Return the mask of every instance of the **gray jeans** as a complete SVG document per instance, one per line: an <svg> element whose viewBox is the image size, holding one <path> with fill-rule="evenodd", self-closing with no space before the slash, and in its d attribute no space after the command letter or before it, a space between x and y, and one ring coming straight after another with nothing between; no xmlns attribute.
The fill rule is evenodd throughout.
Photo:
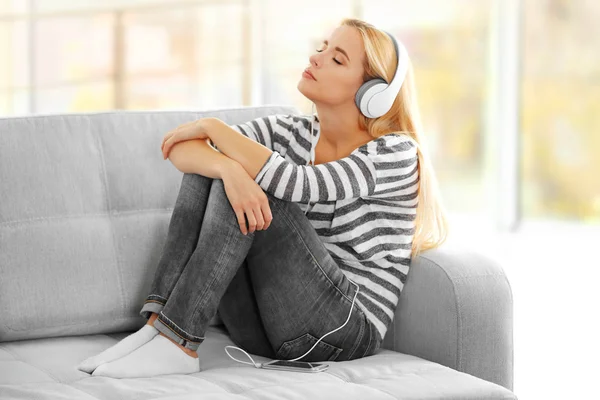
<svg viewBox="0 0 600 400"><path fill-rule="evenodd" d="M225 191L223 181L185 172L170 222L167 240L148 295L139 314L149 320L152 311L159 314L153 325L161 332L185 347L195 351L204 340L207 327L217 310L233 342L249 353L271 358L284 359L296 358L310 349L320 337L341 326L348 318L356 288L348 279L324 246L310 222L297 204L279 199L266 192L273 218L268 229L243 235ZM345 361L372 355L380 346L381 340L375 327L355 302L348 324L325 337L301 361Z"/></svg>

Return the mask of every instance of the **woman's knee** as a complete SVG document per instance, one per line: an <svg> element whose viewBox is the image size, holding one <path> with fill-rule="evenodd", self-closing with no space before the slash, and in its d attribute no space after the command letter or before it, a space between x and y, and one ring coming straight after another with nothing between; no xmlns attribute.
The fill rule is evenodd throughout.
<svg viewBox="0 0 600 400"><path fill-rule="evenodd" d="M182 183L191 184L189 185L198 186L202 186L211 185L213 180L213 178L207 177L199 174L191 173L184 173L182 179Z"/></svg>
<svg viewBox="0 0 600 400"><path fill-rule="evenodd" d="M226 194L224 186L224 183L222 179L217 179L207 178L212 180L211 192L214 191L219 193L220 194Z"/></svg>

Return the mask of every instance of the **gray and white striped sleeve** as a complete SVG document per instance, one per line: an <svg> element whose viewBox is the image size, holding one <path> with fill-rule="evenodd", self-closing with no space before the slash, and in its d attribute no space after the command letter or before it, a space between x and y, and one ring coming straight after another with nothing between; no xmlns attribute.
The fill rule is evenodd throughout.
<svg viewBox="0 0 600 400"><path fill-rule="evenodd" d="M280 199L293 202L320 202L341 200L362 197L386 197L394 195L394 186L406 184L407 180L402 179L401 174L405 174L416 165L416 154L412 145L407 145L406 141L401 142L394 137L381 137L360 147L348 156L341 159L316 165L297 165L289 162L276 151L267 160L255 178L256 182L267 192ZM391 168L397 168L400 180L394 179L395 172L390 172Z"/></svg>
<svg viewBox="0 0 600 400"><path fill-rule="evenodd" d="M274 151L254 179L264 190L278 198L291 202L324 201L331 201L366 196L373 193L375 189L375 169L373 163L365 153L355 152L342 159L317 165L296 165L284 159L278 152Z"/></svg>
<svg viewBox="0 0 600 400"><path fill-rule="evenodd" d="M240 124L230 125L233 129L254 141L259 143L272 150L274 149L273 145L274 131L276 123L277 123L278 115L268 115L270 116L260 117ZM208 139L210 145L218 151L219 150L212 140Z"/></svg>

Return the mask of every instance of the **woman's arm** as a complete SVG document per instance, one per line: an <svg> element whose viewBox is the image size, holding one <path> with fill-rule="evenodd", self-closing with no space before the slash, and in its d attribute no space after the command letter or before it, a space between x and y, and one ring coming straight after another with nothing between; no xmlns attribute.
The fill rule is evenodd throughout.
<svg viewBox="0 0 600 400"><path fill-rule="evenodd" d="M206 118L206 132L209 138L219 150L222 153L228 158L237 162L243 167L254 181L265 164L273 154L272 150L246 136L241 134L222 121L217 118Z"/></svg>
<svg viewBox="0 0 600 400"><path fill-rule="evenodd" d="M175 144L170 151L168 158L179 171L186 173L194 173L215 179L222 179L223 173L228 169L241 167L238 163L210 146L207 141L209 139L197 139L180 142Z"/></svg>

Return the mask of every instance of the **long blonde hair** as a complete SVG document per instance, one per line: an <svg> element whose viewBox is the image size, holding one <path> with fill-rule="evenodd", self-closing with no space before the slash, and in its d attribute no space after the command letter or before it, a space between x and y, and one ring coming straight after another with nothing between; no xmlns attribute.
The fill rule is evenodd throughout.
<svg viewBox="0 0 600 400"><path fill-rule="evenodd" d="M422 129L417 100L412 64L409 60L409 67L403 84L389 111L385 114L377 118L368 118L360 113L359 120L360 129L365 129L375 138L393 132L402 133L412 138L416 142L419 168L419 178L418 201L415 220L415 232L413 237L411 258L415 258L422 252L439 246L447 239L449 227L445 209L441 199L437 182L422 136ZM391 82L397 67L397 57L393 42L386 33L376 28L371 24L356 18L344 18L340 25L356 28L361 35L366 52L364 81L374 78L383 78L387 83Z"/></svg>

